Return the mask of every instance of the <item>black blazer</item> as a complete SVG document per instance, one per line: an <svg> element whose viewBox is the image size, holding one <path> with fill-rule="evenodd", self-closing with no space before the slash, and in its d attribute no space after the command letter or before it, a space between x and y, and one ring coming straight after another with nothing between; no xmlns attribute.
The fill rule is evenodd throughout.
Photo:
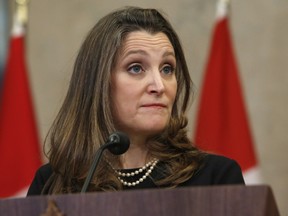
<svg viewBox="0 0 288 216"><path fill-rule="evenodd" d="M245 184L240 167L236 161L227 158L222 156L209 154L204 158L204 164L200 169L196 171L192 177L185 182L179 185L179 187L186 186L199 186L218 185L222 185L241 184ZM51 175L53 171L49 163L39 168L30 187L27 195L40 195L45 184L48 179ZM133 187L124 187L124 189L134 189L153 188L158 187L154 184L153 179L159 179L160 174L163 167L160 162L151 174L152 178L148 178L140 184ZM133 171L131 168L129 171Z"/></svg>

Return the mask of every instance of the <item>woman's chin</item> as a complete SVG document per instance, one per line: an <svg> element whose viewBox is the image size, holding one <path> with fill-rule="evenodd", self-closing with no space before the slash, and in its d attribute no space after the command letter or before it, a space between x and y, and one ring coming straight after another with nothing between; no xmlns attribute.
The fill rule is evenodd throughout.
<svg viewBox="0 0 288 216"><path fill-rule="evenodd" d="M150 128L147 124L147 127L141 129L143 130L139 131L139 133L147 134L149 136L154 136L160 134L165 130L166 126L166 124L164 125L151 125Z"/></svg>

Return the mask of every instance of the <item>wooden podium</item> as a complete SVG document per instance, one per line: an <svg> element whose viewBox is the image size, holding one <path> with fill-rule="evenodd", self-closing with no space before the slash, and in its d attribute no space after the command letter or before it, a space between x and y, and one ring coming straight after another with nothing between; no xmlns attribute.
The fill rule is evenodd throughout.
<svg viewBox="0 0 288 216"><path fill-rule="evenodd" d="M155 216L195 216L251 216L278 216L279 214L275 200L270 186L216 186L194 187L187 187L172 189L133 190L117 192L106 192L45 196L35 196L24 198L0 200L0 216L38 216L47 215L84 216L88 215L107 216L140 216L144 215ZM62 214L55 213L54 208L58 209Z"/></svg>

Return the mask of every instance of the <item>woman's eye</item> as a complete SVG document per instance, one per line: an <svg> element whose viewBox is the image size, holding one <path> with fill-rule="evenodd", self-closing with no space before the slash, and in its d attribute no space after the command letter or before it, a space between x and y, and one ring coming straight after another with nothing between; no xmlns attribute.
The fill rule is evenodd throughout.
<svg viewBox="0 0 288 216"><path fill-rule="evenodd" d="M167 65L163 67L162 70L163 73L169 75L167 74L172 74L174 72L174 68L172 66L168 65Z"/></svg>
<svg viewBox="0 0 288 216"><path fill-rule="evenodd" d="M135 73L133 74L137 74L143 71L142 67L139 65L132 65L132 66L128 68L128 72Z"/></svg>

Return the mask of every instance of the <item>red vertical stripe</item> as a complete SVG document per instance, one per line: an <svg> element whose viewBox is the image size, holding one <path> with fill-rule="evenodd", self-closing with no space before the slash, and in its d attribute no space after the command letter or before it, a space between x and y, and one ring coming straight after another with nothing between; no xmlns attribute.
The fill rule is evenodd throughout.
<svg viewBox="0 0 288 216"><path fill-rule="evenodd" d="M238 162L244 171L256 165L256 159L253 147L253 143L243 99L241 87L238 75L238 71L235 59L229 29L227 17L218 21L214 31L212 45L203 84L198 116L196 127L195 142L201 148L216 153L221 154L234 159Z"/></svg>
<svg viewBox="0 0 288 216"><path fill-rule="evenodd" d="M41 158L39 148L39 144L32 103L27 75L25 60L24 43L24 37L12 37L10 44L8 59L3 81L0 108L0 171L1 175L0 182L1 187L0 192L0 197L5 197L10 196L29 185L34 175L36 170L41 164Z"/></svg>

